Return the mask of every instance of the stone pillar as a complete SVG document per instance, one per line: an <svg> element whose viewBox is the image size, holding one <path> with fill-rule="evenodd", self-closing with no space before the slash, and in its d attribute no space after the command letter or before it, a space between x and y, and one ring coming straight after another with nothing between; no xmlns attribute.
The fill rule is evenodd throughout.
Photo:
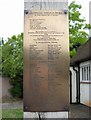
<svg viewBox="0 0 91 120"><path fill-rule="evenodd" d="M68 5L67 0L25 0L24 3L24 9L25 13L26 13L31 10L50 10L48 9L52 10L56 10L54 9L59 10L64 10L64 12L67 12L67 9ZM39 120L41 120L41 118L46 118L44 119L51 118L68 118L68 111L66 110L67 111L59 112L24 112L24 118L35 118L33 119L39 118ZM61 2L61 4L58 3ZM31 3L32 1L32 5ZM50 3L51 1L51 5ZM55 5L54 3L55 1Z"/></svg>
<svg viewBox="0 0 91 120"><path fill-rule="evenodd" d="M24 112L24 118L31 118L36 120L36 118L41 118L39 120L42 118L46 118L44 119L46 120L50 118L54 119L52 118L56 119L54 118L68 118L68 112Z"/></svg>

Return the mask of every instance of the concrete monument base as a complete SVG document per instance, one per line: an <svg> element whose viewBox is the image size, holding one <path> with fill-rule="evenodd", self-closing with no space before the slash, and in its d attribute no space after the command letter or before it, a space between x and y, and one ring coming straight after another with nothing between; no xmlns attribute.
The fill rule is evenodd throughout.
<svg viewBox="0 0 91 120"><path fill-rule="evenodd" d="M24 112L24 114L23 118L68 118L68 112Z"/></svg>

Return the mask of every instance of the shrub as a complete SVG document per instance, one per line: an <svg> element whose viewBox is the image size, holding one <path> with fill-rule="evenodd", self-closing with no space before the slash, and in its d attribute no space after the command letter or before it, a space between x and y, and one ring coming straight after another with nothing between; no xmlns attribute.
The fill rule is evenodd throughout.
<svg viewBox="0 0 91 120"><path fill-rule="evenodd" d="M21 35L15 36L15 35L10 38L8 38L7 42L5 42L2 46L2 75L5 76L9 77L11 78L10 83L12 86L13 87L9 90L13 97L18 97L20 98L24 95L22 94L23 88L23 33L19 34Z"/></svg>

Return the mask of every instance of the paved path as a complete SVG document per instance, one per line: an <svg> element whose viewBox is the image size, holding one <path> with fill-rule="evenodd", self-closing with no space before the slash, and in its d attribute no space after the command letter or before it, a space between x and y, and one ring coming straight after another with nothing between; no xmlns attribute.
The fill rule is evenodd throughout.
<svg viewBox="0 0 91 120"><path fill-rule="evenodd" d="M90 112L91 108L88 107L84 105L80 104L72 104L71 103L70 108L69 112L70 110L69 114L69 118L89 118L90 116Z"/></svg>
<svg viewBox="0 0 91 120"><path fill-rule="evenodd" d="M7 103L3 103L2 105L2 109L23 109L23 104L20 100L19 102Z"/></svg>
<svg viewBox="0 0 91 120"><path fill-rule="evenodd" d="M80 104L71 104L70 107L69 114L69 118L89 118L90 116L91 108L88 107ZM3 103L2 108L5 109L23 109L23 104L21 100L20 102L8 103ZM0 106L1 108L1 103Z"/></svg>

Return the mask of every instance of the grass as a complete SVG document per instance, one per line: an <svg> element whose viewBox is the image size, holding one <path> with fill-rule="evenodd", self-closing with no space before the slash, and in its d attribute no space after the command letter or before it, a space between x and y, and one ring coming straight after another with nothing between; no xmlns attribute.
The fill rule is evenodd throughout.
<svg viewBox="0 0 91 120"><path fill-rule="evenodd" d="M2 110L2 118L23 118L23 110L21 109L4 109L6 110Z"/></svg>
<svg viewBox="0 0 91 120"><path fill-rule="evenodd" d="M12 109L14 108L10 109L3 109L2 112L2 120L22 120L23 118L23 109L22 108L16 109ZM22 101L22 99L9 97L6 96L2 98L2 103L12 103Z"/></svg>
<svg viewBox="0 0 91 120"><path fill-rule="evenodd" d="M1 120L2 116L2 110L0 108L0 120Z"/></svg>

